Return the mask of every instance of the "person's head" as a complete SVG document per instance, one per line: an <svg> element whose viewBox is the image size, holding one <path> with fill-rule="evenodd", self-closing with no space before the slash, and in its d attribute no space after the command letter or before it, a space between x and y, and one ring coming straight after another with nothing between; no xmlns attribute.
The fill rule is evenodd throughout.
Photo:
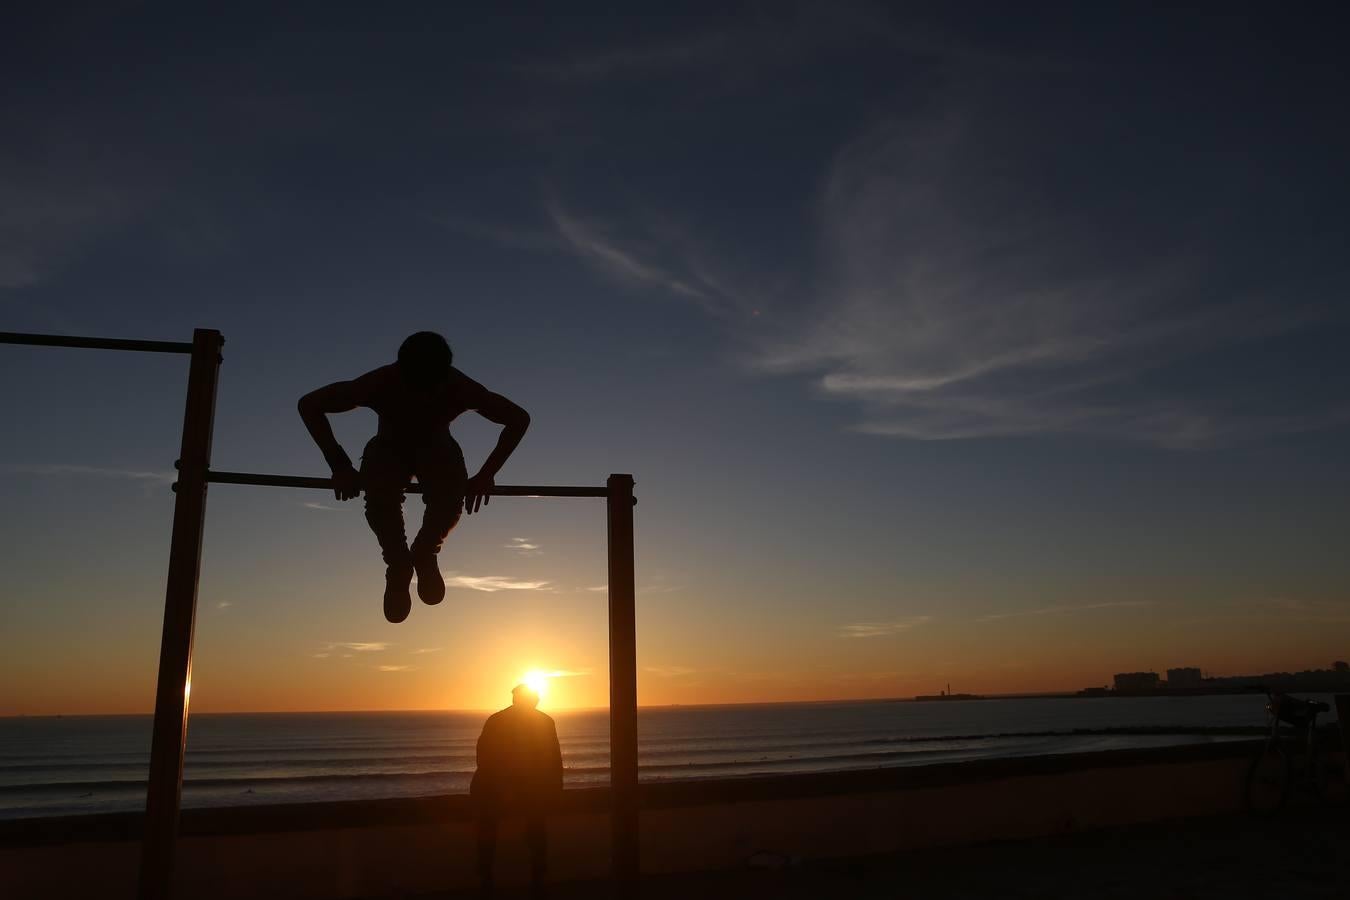
<svg viewBox="0 0 1350 900"><path fill-rule="evenodd" d="M522 683L514 687L512 691L513 705L515 706L532 709L537 707L540 700L538 693L531 688L528 684Z"/></svg>
<svg viewBox="0 0 1350 900"><path fill-rule="evenodd" d="M435 332L423 331L413 334L403 341L398 351L397 364L401 374L411 384L421 387L433 387L448 380L453 358L452 351L444 337Z"/></svg>

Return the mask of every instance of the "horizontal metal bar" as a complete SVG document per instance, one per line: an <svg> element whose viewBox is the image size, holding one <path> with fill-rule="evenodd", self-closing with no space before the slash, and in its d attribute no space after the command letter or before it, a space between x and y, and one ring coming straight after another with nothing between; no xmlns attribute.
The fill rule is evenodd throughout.
<svg viewBox="0 0 1350 900"><path fill-rule="evenodd" d="M160 352L190 354L192 350L192 342L153 341L24 333L0 332L0 344L9 344L119 350L129 351Z"/></svg>
<svg viewBox="0 0 1350 900"><path fill-rule="evenodd" d="M329 478L214 471L208 471L206 480L210 483L321 489L332 489L332 482ZM535 497L589 497L604 498L608 496L608 488L602 486L495 485L492 496ZM414 481L405 488L410 493L422 493L422 486Z"/></svg>

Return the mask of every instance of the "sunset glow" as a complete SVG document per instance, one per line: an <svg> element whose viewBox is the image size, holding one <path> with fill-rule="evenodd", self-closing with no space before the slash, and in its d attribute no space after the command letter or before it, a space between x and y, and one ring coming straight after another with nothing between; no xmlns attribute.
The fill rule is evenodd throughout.
<svg viewBox="0 0 1350 900"><path fill-rule="evenodd" d="M548 684L550 676L546 673L539 670L531 670L522 675L521 682L528 686L539 697L541 701L546 697Z"/></svg>

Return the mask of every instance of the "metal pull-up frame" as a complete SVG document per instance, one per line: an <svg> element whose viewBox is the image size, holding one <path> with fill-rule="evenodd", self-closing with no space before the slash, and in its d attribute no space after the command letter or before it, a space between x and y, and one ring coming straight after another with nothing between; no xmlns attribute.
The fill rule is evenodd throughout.
<svg viewBox="0 0 1350 900"><path fill-rule="evenodd" d="M331 480L324 478L214 471L209 468L218 378L224 339L218 330L196 329L191 343L0 332L0 343L11 344L187 354L190 358L187 397L179 458L155 706L139 888L141 900L167 900L171 895L191 686L192 654L207 492L209 483L302 488L331 488ZM612 864L615 880L626 887L635 884L639 869L637 768L636 626L633 533L634 480L630 474L611 474L603 487L579 486L497 485L492 496L605 498L607 502L611 750ZM420 485L409 484L408 492L420 492Z"/></svg>

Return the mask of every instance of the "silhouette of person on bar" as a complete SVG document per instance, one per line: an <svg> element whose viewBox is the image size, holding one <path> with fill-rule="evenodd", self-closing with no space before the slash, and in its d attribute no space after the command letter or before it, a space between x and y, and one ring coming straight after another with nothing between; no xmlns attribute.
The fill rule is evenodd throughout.
<svg viewBox="0 0 1350 900"><path fill-rule="evenodd" d="M478 874L484 895L490 895L493 889L493 872L499 820L510 815L525 819L531 855L531 885L535 896L542 896L547 860L547 837L545 817L562 791L562 761L554 719L537 709L539 695L526 684L519 684L512 691L513 705L489 716L477 744L477 767L469 787L477 825Z"/></svg>
<svg viewBox="0 0 1350 900"><path fill-rule="evenodd" d="M453 353L443 336L425 330L411 335L400 346L396 363L373 370L352 381L337 382L308 393L297 403L301 417L331 468L335 498L346 502L365 490L365 517L378 541L385 565L384 615L390 623L402 622L411 612L410 583L416 573L418 595L428 606L442 602L446 588L435 558L463 512L473 514L489 502L495 477L524 436L530 421L525 410L463 374L452 365ZM449 432L450 423L468 409L503 427L495 447L476 474L469 478L461 448ZM326 415L350 411L360 406L372 409L378 416L377 434L365 445L359 474L334 435ZM421 528L409 546L406 541L403 506L405 488L414 475L422 487L425 507Z"/></svg>

